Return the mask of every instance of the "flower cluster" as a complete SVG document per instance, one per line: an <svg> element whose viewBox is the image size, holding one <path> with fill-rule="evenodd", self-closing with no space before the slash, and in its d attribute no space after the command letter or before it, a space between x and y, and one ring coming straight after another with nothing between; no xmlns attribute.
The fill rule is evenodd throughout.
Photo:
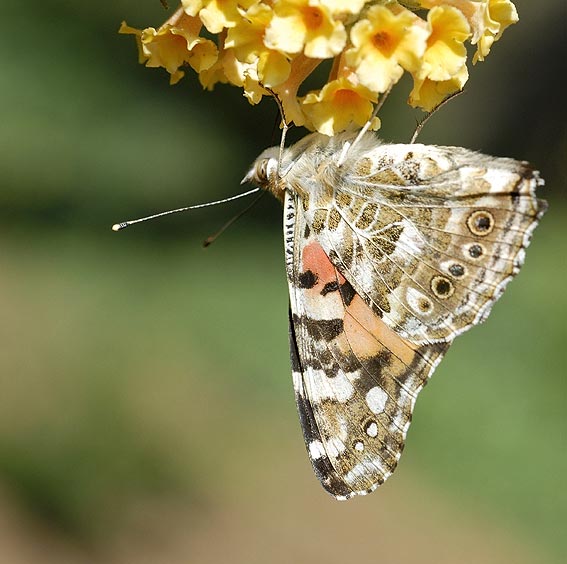
<svg viewBox="0 0 567 564"><path fill-rule="evenodd" d="M119 32L135 34L138 41L140 61L150 67L163 67L170 73L172 85L184 76L183 68L190 66L196 71L204 88L211 89L218 82L240 86L250 103L257 104L265 94L277 97L287 122L331 135L345 129L352 123L362 126L370 117L379 96L387 91L407 72L413 77L413 88L409 96L410 105L429 111L449 95L462 89L468 78L466 41L476 46L473 63L484 60L494 43L508 26L519 20L516 10L511 0L198 0L182 0L181 5L161 27L138 30L122 24ZM321 89L299 95L300 85L326 59L332 60L329 78Z"/></svg>

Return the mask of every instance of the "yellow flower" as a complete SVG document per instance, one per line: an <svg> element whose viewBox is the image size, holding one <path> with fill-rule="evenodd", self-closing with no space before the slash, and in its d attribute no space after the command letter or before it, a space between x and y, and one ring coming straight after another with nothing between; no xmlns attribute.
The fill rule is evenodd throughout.
<svg viewBox="0 0 567 564"><path fill-rule="evenodd" d="M214 86L218 83L227 83L228 80L225 74L223 63L222 59L219 58L214 65L207 69L202 70L199 74L199 80L202 86L209 91L213 90Z"/></svg>
<svg viewBox="0 0 567 564"><path fill-rule="evenodd" d="M465 64L453 77L448 80L442 81L435 81L428 78L418 77L414 77L414 86L410 94L408 102L414 107L420 107L427 111L431 111L448 96L462 89L468 78L468 70Z"/></svg>
<svg viewBox="0 0 567 564"><path fill-rule="evenodd" d="M182 0L182 4L183 8L188 15L194 16L198 15L202 22L210 33L216 34L221 32L225 28L230 28L235 26L242 18L240 11L242 9L247 9L258 0Z"/></svg>
<svg viewBox="0 0 567 564"><path fill-rule="evenodd" d="M467 52L464 43L470 36L470 28L463 13L451 6L438 6L432 8L428 14L428 27L430 31L425 52L423 56L421 66L417 72L412 73L414 80L414 86L408 100L410 105L430 111L449 95L462 89L468 78L468 73L466 65Z"/></svg>
<svg viewBox="0 0 567 564"><path fill-rule="evenodd" d="M450 80L466 63L467 53L464 43L470 36L470 28L464 15L458 9L448 6L439 6L430 10L428 14L428 26L430 30L426 48L418 74L423 78L428 78L434 81L443 81Z"/></svg>
<svg viewBox="0 0 567 564"><path fill-rule="evenodd" d="M519 20L515 5L509 0L422 0L421 5L426 8L442 5L450 5L460 10L466 17L472 30L471 44L478 46L472 62L476 64L477 60L483 61L490 51L493 43L500 38L505 29Z"/></svg>
<svg viewBox="0 0 567 564"><path fill-rule="evenodd" d="M342 21L334 19L331 12L321 0L274 0L274 16L266 31L264 43L267 48L290 54L303 52L307 56L313 58L330 58L340 53L346 44L347 34Z"/></svg>
<svg viewBox="0 0 567 564"><path fill-rule="evenodd" d="M184 75L183 68L189 65L195 69L204 88L212 89L217 82L227 82L240 87L250 103L257 104L266 94L275 97L282 111L282 121L333 135L353 123L362 126L370 116L379 94L386 92L407 72L413 77L414 84L408 102L429 111L450 94L461 89L468 78L466 41L478 47L472 62L483 60L507 27L518 20L516 9L510 0L181 0L181 5L171 18L158 29L136 30L123 24L119 32L134 34L138 42L140 61L151 67L164 67L171 75L170 82L175 83ZM320 89L299 98L298 92L303 83L324 60L332 60L330 75ZM207 38L199 36L204 26Z"/></svg>
<svg viewBox="0 0 567 564"><path fill-rule="evenodd" d="M264 35L267 27L271 21L273 12L270 7L264 4L256 4L243 13L243 20L234 27L228 30L224 45L225 49L234 49L235 55L238 60L247 63L252 63L256 62L258 66L257 71L259 81L266 87L271 88L286 81L291 69L291 65L287 57L279 52L267 49L264 45Z"/></svg>
<svg viewBox="0 0 567 564"><path fill-rule="evenodd" d="M350 36L353 47L345 52L346 62L355 72L361 84L375 92L384 92L401 78L403 70L416 71L420 65L420 60L425 50L428 33L425 22L407 9L399 9L396 13L381 5L374 5L369 9L364 18L355 23L351 30Z"/></svg>
<svg viewBox="0 0 567 564"><path fill-rule="evenodd" d="M329 9L333 15L337 16L341 14L357 14L361 11L365 4L371 0L321 0L321 3Z"/></svg>
<svg viewBox="0 0 567 564"><path fill-rule="evenodd" d="M262 85L268 88L272 89L286 81L290 75L291 69L291 64L286 57L275 51L265 51L260 56L258 62L258 78Z"/></svg>
<svg viewBox="0 0 567 564"><path fill-rule="evenodd" d="M302 100L302 107L305 114L314 129L326 135L331 136L346 129L353 122L359 126L363 126L371 116L377 96L363 86L354 86L344 76L328 83L318 92L308 93ZM379 122L375 120L374 128L379 127Z"/></svg>
<svg viewBox="0 0 567 564"><path fill-rule="evenodd" d="M264 43L264 35L267 27L270 23L272 18L273 12L271 8L265 4L256 4L246 11L242 13L242 19L236 26L228 30L224 44L224 48L229 49L235 49L236 56L242 61L251 62L257 59L260 53L266 50Z"/></svg>
<svg viewBox="0 0 567 564"><path fill-rule="evenodd" d="M204 6L207 2L207 0L181 0L181 5L186 14L193 17L198 15L199 12Z"/></svg>
<svg viewBox="0 0 567 564"><path fill-rule="evenodd" d="M257 62L250 63L242 62L235 57L234 50L230 49L223 52L222 62L224 73L228 80L234 85L243 87L245 96L251 104L258 104L263 95L267 93L259 84Z"/></svg>
<svg viewBox="0 0 567 564"><path fill-rule="evenodd" d="M517 22L519 18L514 4L508 0L488 0L484 14L484 19L485 27L478 39L478 47L473 59L473 64L479 60L482 61L489 53L493 43L499 39L506 28ZM473 36L472 44L476 44L477 42Z"/></svg>
<svg viewBox="0 0 567 564"><path fill-rule="evenodd" d="M212 41L198 36L203 23L197 18L188 16L179 9L168 21L157 30L151 27L141 30L130 27L124 21L119 29L119 33L136 35L139 51L139 61L149 67L163 67L171 74L170 83L175 84L184 76L184 72L180 69L186 62L198 72L211 67L216 61L218 54L217 49Z"/></svg>

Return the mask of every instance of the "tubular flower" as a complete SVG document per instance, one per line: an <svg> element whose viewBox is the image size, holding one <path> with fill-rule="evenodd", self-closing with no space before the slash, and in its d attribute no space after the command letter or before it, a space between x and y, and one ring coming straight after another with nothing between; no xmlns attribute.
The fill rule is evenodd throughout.
<svg viewBox="0 0 567 564"><path fill-rule="evenodd" d="M198 36L203 23L197 18L188 16L179 11L157 30L151 27L140 31L130 27L123 22L119 30L120 33L136 35L139 52L139 61L149 67L163 67L171 74L170 83L175 85L185 74L179 69L187 62L197 73L209 68L214 64L217 58L217 49L212 41Z"/></svg>
<svg viewBox="0 0 567 564"><path fill-rule="evenodd" d="M433 81L448 81L466 64L467 52L464 43L470 36L470 28L466 19L460 11L450 6L438 6L429 11L427 19L429 34L418 74Z"/></svg>
<svg viewBox="0 0 567 564"><path fill-rule="evenodd" d="M469 22L472 32L471 44L478 45L472 62L483 61L489 53L494 42L500 38L505 29L519 20L516 8L510 0L421 0L421 6L427 8L443 5L450 5L460 10Z"/></svg>
<svg viewBox="0 0 567 564"><path fill-rule="evenodd" d="M272 88L286 81L291 71L291 65L287 56L278 51L266 48L264 44L264 34L273 17L273 10L265 4L257 4L250 7L245 13L245 19L239 26L229 29L224 44L225 49L233 49L235 56L239 61L257 65L258 80L267 88Z"/></svg>
<svg viewBox="0 0 567 564"><path fill-rule="evenodd" d="M477 34L478 39L472 43L474 44L478 43L477 51L473 59L473 64L479 60L482 61L489 53L493 43L500 38L505 29L519 20L515 6L508 0L489 0L486 4L483 14L484 28L480 28Z"/></svg>
<svg viewBox="0 0 567 564"><path fill-rule="evenodd" d="M320 132L330 136L344 130L352 123L362 127L372 115L374 104L377 100L377 96L365 87L360 85L356 86L349 82L346 77L341 77L326 84L320 91L307 94L301 101L304 112L313 128Z"/></svg>
<svg viewBox="0 0 567 564"><path fill-rule="evenodd" d="M330 9L326 7L324 3L317 0L290 0L274 2L274 16L266 31L264 42L268 48L291 54L304 52L306 56L313 58L331 58L339 54L345 46L347 35L343 24L340 20L334 19Z"/></svg>
<svg viewBox="0 0 567 564"><path fill-rule="evenodd" d="M184 76L184 68L191 67L196 71L203 87L210 90L218 83L228 83L241 88L250 104L258 104L264 95L276 97L283 111L283 120L332 136L354 124L361 126L369 119L379 95L389 90L407 72L413 77L414 85L408 100L411 105L429 111L449 95L461 89L468 79L466 41L478 46L472 62L482 61L507 27L518 20L516 9L509 0L182 0L180 7L161 27L140 30L121 24L120 33L135 34L138 45L140 62L149 67L164 67L170 75L170 83L174 84ZM330 76L320 79L320 88L300 96L300 88L307 77L325 60L332 60ZM379 119L372 126L378 127Z"/></svg>
<svg viewBox="0 0 567 564"><path fill-rule="evenodd" d="M468 71L466 65L463 65L459 71L448 80L440 81L435 81L426 77L422 78L414 78L414 86L411 92L408 100L409 104L415 107L419 107L427 111L431 111L446 98L450 95L461 90L468 79Z"/></svg>
<svg viewBox="0 0 567 564"><path fill-rule="evenodd" d="M376 92L385 92L389 87L400 79L405 69L409 71L417 70L420 61L425 51L428 32L425 23L409 10L402 9L397 13L381 5L375 5L370 8L365 17L353 25L351 32L351 41L353 46L346 51L346 63L355 70L356 75L362 84Z"/></svg>
<svg viewBox="0 0 567 564"><path fill-rule="evenodd" d="M206 1L200 0L182 0L182 7L188 15L198 15L201 20L208 31L214 34L221 33L223 29L235 27L241 21L241 8L245 9L256 3L255 0L210 0Z"/></svg>
<svg viewBox="0 0 567 564"><path fill-rule="evenodd" d="M470 36L470 27L462 12L451 6L438 6L431 9L428 15L428 23L429 35L427 41L427 46L423 56L421 66L417 72L412 73L414 80L414 86L409 98L410 105L417 106L430 111L449 95L462 89L468 77L466 62L467 53L464 43Z"/></svg>

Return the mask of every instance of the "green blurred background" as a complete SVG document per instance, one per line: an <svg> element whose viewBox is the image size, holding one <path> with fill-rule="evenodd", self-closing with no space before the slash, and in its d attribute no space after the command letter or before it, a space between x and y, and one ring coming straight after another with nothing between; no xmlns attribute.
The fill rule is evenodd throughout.
<svg viewBox="0 0 567 564"><path fill-rule="evenodd" d="M467 91L438 113L422 132L422 142L461 146L532 161L542 172L550 208L535 236L524 267L485 325L458 339L418 402L404 457L395 475L372 496L338 504L323 492L313 475L304 448L293 399L287 345L287 293L282 257L280 204L267 197L205 252L200 242L246 204L236 203L165 219L116 234L109 229L115 221L234 194L249 163L271 142L276 110L270 100L251 108L235 87L203 92L192 74L172 88L164 71L139 67L133 38L116 35L121 19L137 27L159 24L167 15L157 0L117 0L104 4L66 0L2 0L0 148L0 563L102 563L277 562L555 562L566 549L565 345L567 337L565 168L567 148L562 80L565 72L565 0L515 1L522 21L508 30L485 62L473 68ZM411 85L404 81L395 90L382 112L384 139L403 142L411 137L417 116L404 102Z"/></svg>

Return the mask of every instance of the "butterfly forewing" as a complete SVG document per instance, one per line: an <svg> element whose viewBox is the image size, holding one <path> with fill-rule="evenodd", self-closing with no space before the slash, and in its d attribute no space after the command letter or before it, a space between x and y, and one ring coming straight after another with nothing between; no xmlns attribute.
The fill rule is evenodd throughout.
<svg viewBox="0 0 567 564"><path fill-rule="evenodd" d="M332 190L311 191L307 219L320 234L321 245L344 274L350 273L355 288L391 328L407 338L423 343L451 339L485 317L507 283L519 269L532 231L545 208L545 204L535 198L535 189L540 182L538 174L522 163L508 159L492 158L459 148L416 145L375 145L355 153L341 168L328 166L328 175L334 179Z"/></svg>
<svg viewBox="0 0 567 564"><path fill-rule="evenodd" d="M448 344L416 346L394 333L354 290L352 285L331 261L305 219L305 214L295 195L286 195L286 252L291 306L290 333L296 398L308 451L317 475L327 490L338 498L348 498L354 494L371 492L392 473L401 454L416 397Z"/></svg>
<svg viewBox="0 0 567 564"><path fill-rule="evenodd" d="M535 197L535 188L543 182L525 162L490 157L455 147L382 144L370 133L352 147L353 133L330 138L314 133L283 152L281 161L276 161L277 147L263 153L246 176L284 202L285 257L290 297L290 345L296 398L308 453L316 473L326 490L340 499L371 492L392 473L401 455L415 400L455 336L484 319L509 280L519 271L531 234L547 205ZM344 159L344 144L351 146Z"/></svg>

